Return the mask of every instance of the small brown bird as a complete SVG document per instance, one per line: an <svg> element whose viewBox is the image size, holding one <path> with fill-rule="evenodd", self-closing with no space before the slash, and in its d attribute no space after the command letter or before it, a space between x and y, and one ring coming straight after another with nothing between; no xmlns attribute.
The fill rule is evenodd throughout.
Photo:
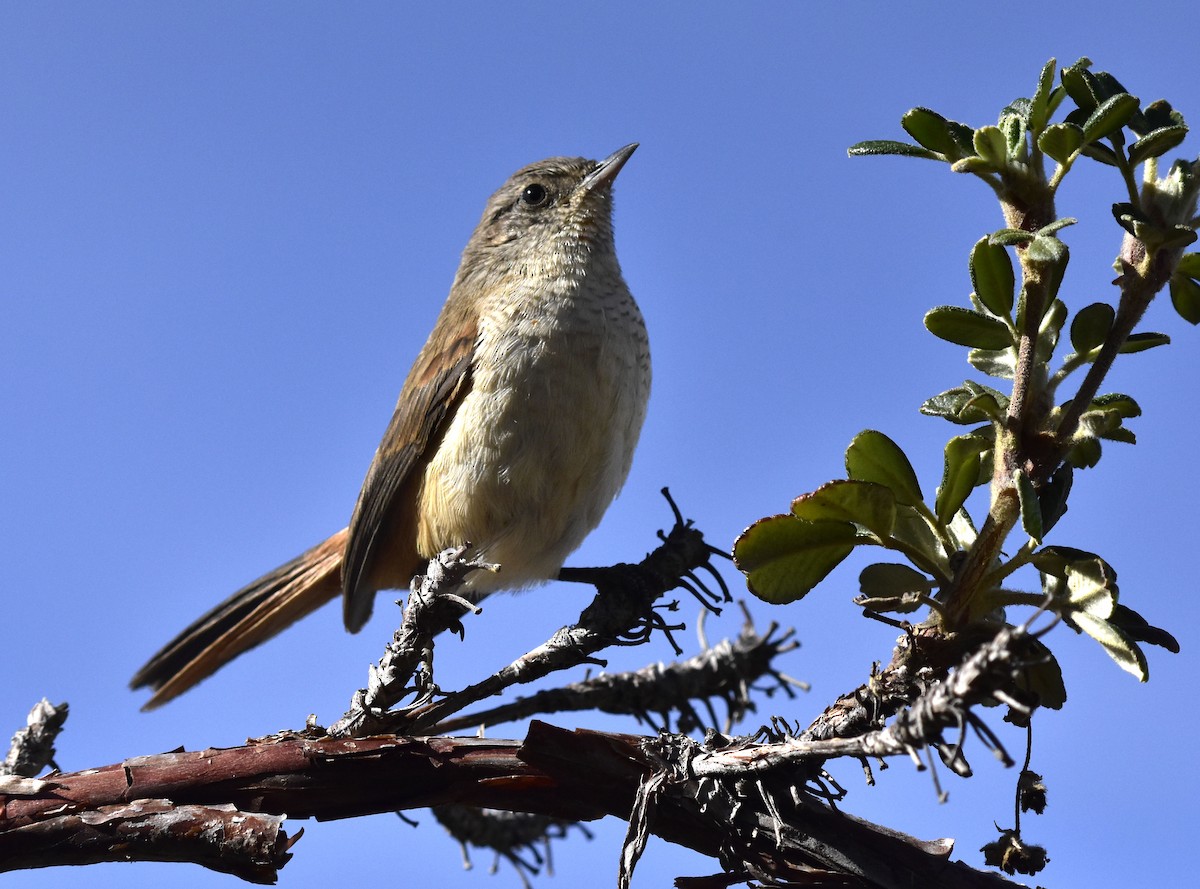
<svg viewBox="0 0 1200 889"><path fill-rule="evenodd" d="M526 587L556 577L565 559L598 523L627 476L646 411L651 379L649 345L642 316L622 276L615 252L611 220L613 180L637 147L635 142L599 162L578 158L552 158L520 169L493 196L466 247L448 299L403 385L395 410L365 478L349 527L247 586L189 626L141 668L130 685L153 689L147 710L172 699L230 661L341 593L346 628L355 633L368 621L377 590L405 587L427 560L445 548L472 543L472 553L502 566L498 575L478 570L468 577L466 594L478 599L495 590Z"/></svg>

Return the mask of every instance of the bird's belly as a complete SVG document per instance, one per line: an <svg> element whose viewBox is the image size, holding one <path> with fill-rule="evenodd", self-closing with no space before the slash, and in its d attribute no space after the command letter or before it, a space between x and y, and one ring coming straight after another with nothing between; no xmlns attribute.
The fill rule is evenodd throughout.
<svg viewBox="0 0 1200 889"><path fill-rule="evenodd" d="M625 480L644 414L648 381L635 358L639 350L602 336L575 337L559 345L533 335L522 341L506 340L504 360L477 362L476 367L499 367L503 372L474 371L471 390L460 405L423 477L417 548L426 559L444 548L470 543L477 554L502 566L498 575L476 572L468 584L477 593L522 587L554 577L565 559L597 524Z"/></svg>

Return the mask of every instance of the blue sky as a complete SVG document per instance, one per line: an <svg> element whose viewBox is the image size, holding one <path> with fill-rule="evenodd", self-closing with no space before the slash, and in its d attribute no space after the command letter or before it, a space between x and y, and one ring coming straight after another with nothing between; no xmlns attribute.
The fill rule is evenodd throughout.
<svg viewBox="0 0 1200 889"><path fill-rule="evenodd" d="M1014 7L972 5L950 15L943 4L755 4L459 5L220 3L5 4L0 15L0 537L3 542L6 676L0 687L0 732L15 729L40 696L72 704L58 759L67 771L175 748L217 746L340 714L393 628L385 596L364 633L345 636L336 609L326 609L161 711L143 715L126 679L162 642L230 591L344 525L409 363L426 337L486 197L517 167L552 154L604 155L634 139L642 144L617 185L616 228L621 263L649 324L656 372L649 416L628 486L573 564L638 559L670 517L657 492L665 483L716 545L842 471L842 450L860 428L880 428L906 447L930 495L938 482L947 424L916 413L922 400L973 375L959 349L931 339L919 322L927 307L966 300L968 248L1003 221L985 188L929 162L846 158L845 147L864 138L900 138L899 115L918 103L979 126L1032 87L1042 63L1088 55L1146 101L1163 96L1200 123L1200 97L1182 2L1135 14L1117 3L1059 4L1034 16ZM1101 552L1120 572L1123 600L1180 638L1181 656L1150 649L1151 683L1139 686L1090 642L1059 628L1050 640L1066 671L1069 704L1038 721L1034 765L1049 781L1049 813L1026 821L1027 837L1051 847L1047 886L1170 885L1195 863L1180 834L1200 788L1177 745L1200 726L1181 698L1200 665L1192 562L1197 422L1190 394L1200 337L1161 301L1145 323L1172 336L1173 346L1120 361L1111 385L1141 402L1137 447L1110 445L1100 467L1078 476L1071 510L1050 540ZM511 873L489 881L485 854L463 875L454 845L425 814L418 835L391 816L307 826L283 885L394 880L398 869L439 886L515 886ZM851 811L925 837L958 837L957 856L977 864L993 820L1009 824L1014 776L974 747L975 779L946 779L951 801L939 806L928 779L899 760L866 789L855 765L839 767ZM758 620L796 625L803 646L784 666L814 689L782 713L804 723L891 653L892 633L857 616L853 564L796 606L754 609ZM452 688L526 650L577 614L587 592L559 586L490 601L459 650L439 650L439 682ZM1072 248L1068 304L1108 299L1119 232L1107 208L1122 195L1114 174L1094 165L1069 179L1058 210L1082 221L1062 234ZM144 864L9 875L9 886L229 886L230 878L187 867ZM556 847L557 885L611 885L623 824L604 822L595 840ZM665 886L674 875L712 872L712 862L652 840L634 886ZM662 647L614 656L615 669L670 655ZM734 612L708 626L710 636L737 632ZM582 717L557 721L628 729L628 723Z"/></svg>

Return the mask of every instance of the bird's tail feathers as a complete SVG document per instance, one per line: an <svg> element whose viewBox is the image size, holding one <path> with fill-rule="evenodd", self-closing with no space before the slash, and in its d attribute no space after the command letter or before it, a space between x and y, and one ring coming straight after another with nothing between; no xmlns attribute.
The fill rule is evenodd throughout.
<svg viewBox="0 0 1200 889"><path fill-rule="evenodd" d="M187 690L240 654L270 638L341 593L341 565L348 530L343 530L238 591L225 601L195 621L149 660L131 680L131 688L149 687L154 693L144 706L144 710L154 709Z"/></svg>

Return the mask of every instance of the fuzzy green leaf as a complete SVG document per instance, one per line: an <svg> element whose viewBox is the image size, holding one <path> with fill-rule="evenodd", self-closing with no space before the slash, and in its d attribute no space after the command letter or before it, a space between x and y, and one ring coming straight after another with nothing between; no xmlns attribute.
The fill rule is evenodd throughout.
<svg viewBox="0 0 1200 889"><path fill-rule="evenodd" d="M1048 120L1053 113L1052 100L1055 90L1056 60L1052 57L1044 66L1039 76L1038 84L1031 101L1027 119L1029 130L1036 135L1044 129ZM1061 95L1066 95L1064 90Z"/></svg>
<svg viewBox="0 0 1200 889"><path fill-rule="evenodd" d="M973 146L976 154L986 162L998 168L1002 168L1007 164L1008 154L1006 137L999 127L993 126L984 126L975 130L973 136Z"/></svg>
<svg viewBox="0 0 1200 889"><path fill-rule="evenodd" d="M1085 111L1089 111L1097 106L1095 78L1089 70L1092 61L1082 56L1077 62L1061 71L1061 80L1063 86L1077 106Z"/></svg>
<svg viewBox="0 0 1200 889"><path fill-rule="evenodd" d="M896 498L890 488L873 482L850 480L837 480L824 484L812 493L799 496L792 503L791 511L795 517L808 521L831 520L856 523L863 526L881 538L889 537L894 524L896 512Z"/></svg>
<svg viewBox="0 0 1200 889"><path fill-rule="evenodd" d="M1117 154L1108 146L1098 142L1092 142L1084 145L1081 150L1082 154L1092 159L1109 166L1118 167L1119 163Z"/></svg>
<svg viewBox="0 0 1200 889"><path fill-rule="evenodd" d="M1162 647L1173 653L1180 653L1179 643L1171 633L1150 624L1138 612L1118 603L1108 621L1115 626L1136 642L1145 642Z"/></svg>
<svg viewBox="0 0 1200 889"><path fill-rule="evenodd" d="M1115 318L1115 311L1110 304L1097 302L1089 305L1080 310L1073 321L1070 330L1070 337L1073 349L1081 355L1099 347L1108 336Z"/></svg>
<svg viewBox="0 0 1200 889"><path fill-rule="evenodd" d="M1170 280L1170 292L1172 305L1181 318L1193 325L1200 324L1200 284L1193 278L1183 274L1176 273Z"/></svg>
<svg viewBox="0 0 1200 889"><path fill-rule="evenodd" d="M968 380L963 386L948 390L932 397L922 404L919 412L932 416L939 416L959 425L977 424L983 422L999 422L1007 410L1008 398L998 391Z"/></svg>
<svg viewBox="0 0 1200 889"><path fill-rule="evenodd" d="M1102 450L1100 442L1094 438L1085 438L1073 444L1064 457L1075 469L1084 469L1093 467L1100 461Z"/></svg>
<svg viewBox="0 0 1200 889"><path fill-rule="evenodd" d="M1116 575L1107 563L1098 557L1069 562L1065 567L1065 576L1070 608L1069 617L1073 621L1080 612L1096 618L1106 620L1112 615L1117 599Z"/></svg>
<svg viewBox="0 0 1200 889"><path fill-rule="evenodd" d="M1006 152L1009 157L1016 158L1023 158L1027 153L1026 143L1024 138L1026 130L1027 108L1020 109L1015 102L1007 112L1002 115L999 122L999 128L1004 135Z"/></svg>
<svg viewBox="0 0 1200 889"><path fill-rule="evenodd" d="M1018 469L1014 473L1014 480L1019 500L1022 525L1027 535L1036 542L1040 543L1043 536L1041 507L1035 488L1027 474Z"/></svg>
<svg viewBox="0 0 1200 889"><path fill-rule="evenodd" d="M995 231L988 236L988 239L991 244L1001 246L1014 246L1028 243L1034 237L1033 233L1019 229L1006 228Z"/></svg>
<svg viewBox="0 0 1200 889"><path fill-rule="evenodd" d="M1187 253L1182 256L1179 261L1176 268L1176 273L1185 275L1189 277L1200 279L1200 253Z"/></svg>
<svg viewBox="0 0 1200 889"><path fill-rule="evenodd" d="M798 600L804 596L845 558L859 541L854 524L846 522L830 521L806 522L789 515L780 515L759 520L744 531L735 542L733 551L735 564L746 575L748 587L755 596L770 603L779 604Z"/></svg>
<svg viewBox="0 0 1200 889"><path fill-rule="evenodd" d="M1178 146L1184 139L1188 132L1188 127L1176 125L1158 128L1148 133L1130 146L1128 154L1130 162L1135 165L1151 157L1159 157Z"/></svg>
<svg viewBox="0 0 1200 889"><path fill-rule="evenodd" d="M935 514L943 525L948 525L977 484L980 475L981 454L993 447L991 439L972 434L951 438L944 448L944 466L942 482L937 491L935 503Z"/></svg>
<svg viewBox="0 0 1200 889"><path fill-rule="evenodd" d="M1142 111L1144 134L1148 134L1154 130L1177 126L1187 126L1182 114L1174 109L1168 101L1161 99L1153 102L1145 107Z"/></svg>
<svg viewBox="0 0 1200 889"><path fill-rule="evenodd" d="M993 350L1004 349L1013 343L1013 334L1004 322L985 314L956 306L940 306L931 310L925 315L924 322L928 330L939 338L963 346Z"/></svg>
<svg viewBox="0 0 1200 889"><path fill-rule="evenodd" d="M855 604L869 611L879 613L911 613L920 609L924 603L923 593L909 592L896 595L884 595L874 596L862 594L853 598Z"/></svg>
<svg viewBox="0 0 1200 889"><path fill-rule="evenodd" d="M897 596L907 593L919 593L926 594L932 591L935 583L924 574L907 565L894 563L874 563L863 569L859 578L860 591L865 595L874 597Z"/></svg>
<svg viewBox="0 0 1200 889"><path fill-rule="evenodd" d="M848 447L844 457L849 479L876 483L891 489L898 504L913 505L922 502L923 498L917 477L910 462L898 445L883 433L873 430L866 430L857 434Z"/></svg>
<svg viewBox="0 0 1200 889"><path fill-rule="evenodd" d="M1085 633L1101 644L1109 655L1122 669L1138 678L1142 682L1148 681L1148 663L1140 647L1124 632L1108 621L1083 612L1072 615L1073 622Z"/></svg>
<svg viewBox="0 0 1200 889"><path fill-rule="evenodd" d="M1083 129L1075 124L1069 123L1057 123L1046 128L1038 138L1038 146L1044 154L1061 164L1067 163L1070 158L1080 149L1084 142Z"/></svg>
<svg viewBox="0 0 1200 889"><path fill-rule="evenodd" d="M1043 534L1047 534L1068 510L1068 499L1073 483L1074 468L1068 463L1063 463L1039 493L1038 497L1040 506Z"/></svg>
<svg viewBox="0 0 1200 889"><path fill-rule="evenodd" d="M944 574L949 574L949 561L944 545L923 513L912 506L900 506L897 510L896 522L893 529L892 538L911 550L921 553L928 562L928 566L914 560L922 568L933 566Z"/></svg>
<svg viewBox="0 0 1200 889"><path fill-rule="evenodd" d="M1014 379L1017 359L1017 352L1015 346L1010 346L1005 349L999 350L972 349L968 355L968 362L978 370L990 376L1002 379Z"/></svg>
<svg viewBox="0 0 1200 889"><path fill-rule="evenodd" d="M1039 326L1039 335L1035 355L1036 360L1043 363L1049 361L1056 347L1068 313L1066 306L1061 300L1056 299L1051 302L1046 311Z"/></svg>
<svg viewBox="0 0 1200 889"><path fill-rule="evenodd" d="M853 144L848 150L848 156L864 156L887 155L915 157L941 161L946 160L941 155L918 146L893 140L869 140Z"/></svg>
<svg viewBox="0 0 1200 889"><path fill-rule="evenodd" d="M1036 694L1039 706L1057 710L1062 708L1066 701L1067 695L1060 666L1049 649L1037 639L1028 636L1026 643L1029 649L1022 658L1023 668L1017 675L1016 679L1018 687Z"/></svg>
<svg viewBox="0 0 1200 889"><path fill-rule="evenodd" d="M1127 93L1119 93L1106 99L1091 113L1083 127L1084 142L1092 142L1109 136L1123 128L1140 106L1140 101L1135 97Z"/></svg>
<svg viewBox="0 0 1200 889"><path fill-rule="evenodd" d="M919 107L910 110L901 118L901 125L921 146L939 154L952 161L971 155L973 151L973 131L962 124L948 120L938 113L926 108Z"/></svg>
<svg viewBox="0 0 1200 889"><path fill-rule="evenodd" d="M1015 277L1011 259L1004 247L992 243L986 236L975 244L970 254L969 269L973 288L983 305L994 314L1002 318L1009 317L1014 301Z"/></svg>
<svg viewBox="0 0 1200 889"><path fill-rule="evenodd" d="M1129 336L1119 350L1120 354L1131 354L1169 344L1170 340L1169 335L1153 332L1136 333Z"/></svg>
<svg viewBox="0 0 1200 889"><path fill-rule="evenodd" d="M1028 246L1026 255L1032 261L1042 263L1049 263L1062 261L1067 246L1059 239L1051 235L1039 235L1035 236Z"/></svg>
<svg viewBox="0 0 1200 889"><path fill-rule="evenodd" d="M1046 546L1031 557L1032 564L1040 571L1046 574L1065 580L1067 573L1067 566L1078 562L1095 561L1104 561L1095 553L1073 547L1061 545ZM1104 563L1105 569L1115 577L1115 571Z"/></svg>

